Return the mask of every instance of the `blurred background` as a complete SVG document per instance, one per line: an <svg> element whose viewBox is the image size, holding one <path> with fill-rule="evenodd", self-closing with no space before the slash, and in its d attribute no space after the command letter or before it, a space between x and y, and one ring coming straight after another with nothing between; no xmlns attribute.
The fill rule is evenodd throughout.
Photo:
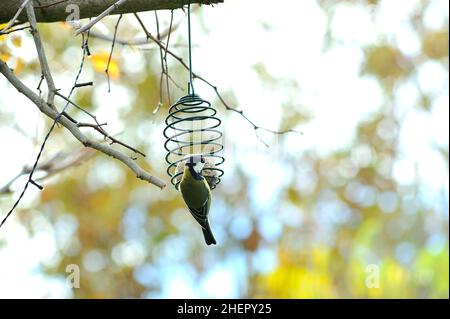
<svg viewBox="0 0 450 319"><path fill-rule="evenodd" d="M303 132L277 136L263 131L256 132L239 114L227 112L210 87L196 81L197 93L213 102L224 122L225 174L221 184L214 190L210 221L219 245L206 247L200 229L184 206L179 193L171 186L162 191L136 178L124 165L106 156L83 149L70 134L57 127L44 153L43 161L78 163L41 181L46 188L41 192L32 186L11 219L0 229L0 298L24 297L37 298L257 298L449 298L449 150L448 2L444 0L260 1L225 0L224 4L196 9L193 16L194 70L216 86L231 105L243 110L257 125L278 131L293 128ZM148 154L137 161L153 174L167 181L162 132L169 104L186 93L171 83L170 102L165 88L160 109L160 52L155 44L116 45L110 67L111 93L104 71L112 44L92 36L89 43L92 56L87 60L80 82L94 80L96 86L77 90L74 99L108 125L107 131ZM1 76L0 87L0 189L32 162L51 123ZM81 60L80 38L74 37L72 28L63 23L39 25L58 88L68 94ZM0 37L0 55L27 85L36 89L40 78L40 70L29 31ZM171 36L171 50L187 59L185 12L176 10L173 21L179 25ZM27 179L19 178L0 194L0 218L7 213ZM126 40L145 37L136 19L129 14L123 18L116 37ZM169 73L184 90L188 72L169 56ZM112 36L118 16L111 16L95 27L96 34ZM66 280L74 266L80 269L80 287L72 288ZM139 14L149 30L156 35L154 12ZM168 29L170 11L158 12L161 30ZM89 120L86 115L71 107L68 112L77 119Z"/></svg>

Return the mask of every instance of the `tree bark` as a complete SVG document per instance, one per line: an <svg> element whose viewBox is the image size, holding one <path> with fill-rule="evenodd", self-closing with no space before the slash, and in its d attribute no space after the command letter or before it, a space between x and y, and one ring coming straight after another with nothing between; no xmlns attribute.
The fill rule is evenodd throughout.
<svg viewBox="0 0 450 319"><path fill-rule="evenodd" d="M39 1L33 1L35 7L37 22L46 22L65 21L67 17L70 13L65 11L68 4L74 4L78 6L80 10L80 18L88 18L97 16L118 0L70 0L61 2L57 0L41 0ZM183 3L187 4L188 0L131 0L126 2L114 11L113 14L119 14L130 13L154 10L171 9L181 8ZM0 23L6 23L12 18L17 11L23 0L10 0L6 1L0 0ZM205 4L214 4L221 3L225 0L191 0L192 3ZM27 22L26 13L22 12L19 16L18 20Z"/></svg>

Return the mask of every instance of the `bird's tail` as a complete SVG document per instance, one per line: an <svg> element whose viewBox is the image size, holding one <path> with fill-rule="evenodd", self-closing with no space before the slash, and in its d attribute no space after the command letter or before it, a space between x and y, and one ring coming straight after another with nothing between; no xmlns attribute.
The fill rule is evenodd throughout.
<svg viewBox="0 0 450 319"><path fill-rule="evenodd" d="M215 246L216 242L216 241L211 230L210 226L208 221L206 221L206 224L204 229L202 226L202 229L206 244L209 245L214 244Z"/></svg>

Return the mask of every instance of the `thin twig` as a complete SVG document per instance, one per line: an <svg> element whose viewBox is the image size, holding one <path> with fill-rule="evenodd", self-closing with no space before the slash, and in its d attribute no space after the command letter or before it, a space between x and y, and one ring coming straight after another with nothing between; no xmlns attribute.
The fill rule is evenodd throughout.
<svg viewBox="0 0 450 319"><path fill-rule="evenodd" d="M86 147L89 147L95 149L120 161L131 169L135 173L137 178L144 180L157 186L162 189L167 185L164 182L148 173L144 170L132 159L126 155L114 149L107 145L91 140L84 135L75 124L49 106L49 105L30 89L19 79L17 77L7 65L6 63L0 60L0 71L6 78L18 91L26 96L30 100L47 116L54 120L54 123L59 122L81 143ZM26 191L30 182L28 181L25 186L24 189L12 208L0 224L0 228L10 216L19 203ZM35 166L29 176L29 180L32 179ZM44 141L48 140L48 133ZM39 154L42 154L42 148ZM54 128L55 124L51 126Z"/></svg>
<svg viewBox="0 0 450 319"><path fill-rule="evenodd" d="M168 99L168 101L170 105L172 104L171 100L170 89L169 79L171 79L169 72L167 57L167 51L169 47L170 39L171 31L172 33L173 17L174 17L173 10L171 10L171 16L168 30L169 30L166 43L166 47L164 51L164 55L163 58L165 66L166 78L166 88Z"/></svg>
<svg viewBox="0 0 450 319"><path fill-rule="evenodd" d="M74 102L67 97L58 92L57 90L56 94L59 98L60 97L65 100L65 101L81 111L86 114L90 117L95 121L98 126L99 124L97 121L97 120L96 116L91 113ZM77 88L78 86L79 85L75 84L74 87ZM77 122L73 120L72 122L77 123Z"/></svg>
<svg viewBox="0 0 450 319"><path fill-rule="evenodd" d="M40 80L37 87L37 91L39 92L39 96L43 95L42 94L41 86L44 80L44 75L42 71L41 74Z"/></svg>
<svg viewBox="0 0 450 319"><path fill-rule="evenodd" d="M216 95L226 110L237 113L242 117L252 126L255 131L256 137L266 145L267 145L261 138L258 133L259 130L268 132L277 135L281 135L289 133L304 134L301 132L293 129L278 131L265 128L255 124L254 122L245 115L243 110L238 109L229 105L223 97L219 91L217 86L213 84L201 76L194 72L193 73L193 78L201 81L213 89ZM170 55L176 60L187 70L189 70L189 66L185 63L183 59L172 51L167 46L150 33L144 28L143 30L146 34L146 36L156 43L161 49L165 50L166 54Z"/></svg>
<svg viewBox="0 0 450 319"><path fill-rule="evenodd" d="M94 120L95 124L85 123L79 123L66 114L63 114L79 127L89 127L93 128L103 135L103 136L111 141L110 145L111 144L118 144L146 158L146 154L129 145L117 139L112 136L105 130L101 127L108 125L106 123L100 124L98 121L96 116L74 102L69 98L63 95L57 91L55 96L57 96L65 100L65 101L84 113L86 114ZM80 84L75 83L73 87L76 88L80 87ZM82 83L82 86L87 84L86 83Z"/></svg>
<svg viewBox="0 0 450 319"><path fill-rule="evenodd" d="M111 91L110 82L109 68L113 53L115 45L115 40L116 38L119 25L122 18L122 15L119 15L119 17L116 23L114 33L113 39L109 56L106 69L105 72L107 76L108 84L108 93Z"/></svg>
<svg viewBox="0 0 450 319"><path fill-rule="evenodd" d="M1 31L0 29L0 34L6 34L6 33L14 24L16 20L20 14L27 5L30 0L24 0L18 9L16 13L13 17L8 23Z"/></svg>
<svg viewBox="0 0 450 319"><path fill-rule="evenodd" d="M152 41L147 35L144 37L139 37L134 39L128 40L124 39L116 38L116 44L118 44L126 46L139 46L148 44L152 42ZM160 35L161 39L165 39L172 32L173 32L178 29L178 28L181 24L182 20L181 20L172 25L171 28L168 28L160 33ZM112 41L112 37L108 35L102 34L93 30L91 30L91 37L110 42Z"/></svg>
<svg viewBox="0 0 450 319"><path fill-rule="evenodd" d="M28 179L21 193L10 210L0 223L0 229L11 215L15 209L19 204L26 192L30 184L38 185L33 181L33 176L38 166L39 162L48 140L56 125L59 121L61 117L69 105L68 102L64 107L61 112L56 115L53 122L44 139L42 143L38 154L30 172L28 176ZM36 28L37 24L34 14L34 9L30 3L27 7L27 12L29 15L29 20L32 27L35 32L35 39L40 37ZM81 62L79 71L74 82L77 83L79 77L82 71L84 65L85 55L85 50L83 50L82 62ZM52 108L47 102L47 106L53 110L57 109L53 106ZM39 44L36 40L36 46L38 49ZM45 52L43 54L45 62L46 61ZM7 73L1 72L8 78ZM72 88L69 97L73 92L74 88ZM0 66L4 66L3 62ZM84 36L82 40L84 43Z"/></svg>
<svg viewBox="0 0 450 319"><path fill-rule="evenodd" d="M83 148L79 148L75 150L70 152L59 152L44 161L39 163L35 171L43 172L46 174L36 179L37 181L43 181L53 175L69 168L80 164L85 161L89 159L93 156L95 152L93 149ZM32 167L27 166L6 184L0 188L0 194L9 194L13 192L11 188L15 181L22 176L27 175L32 171Z"/></svg>
<svg viewBox="0 0 450 319"><path fill-rule="evenodd" d="M107 138L112 142L109 144L117 144L121 145L126 148L127 148L135 153L146 157L145 153L144 153L129 145L117 139L112 136L105 130L101 127L108 125L106 123L100 124L97 119L97 117L71 100L58 92L55 94L60 97L75 107L89 116L94 120L95 124L85 123L79 123L73 119L69 118L72 122L77 124L78 127L89 127L93 128L102 134L106 138ZM74 87L78 87L75 84Z"/></svg>
<svg viewBox="0 0 450 319"><path fill-rule="evenodd" d="M169 105L171 103L170 88L169 82L172 82L178 89L183 90L183 89L170 75L168 69L167 55L167 51L169 46L170 38L173 28L173 10L171 10L171 17L170 21L169 28L162 32L160 32L158 15L155 10L155 15L157 30L157 39L161 44L163 37L167 36L167 40L164 48L159 45L161 65L160 88L160 100L157 106L153 112L153 115L157 113L163 104L163 99L162 94L163 84L162 86L164 75L166 79L166 88ZM154 38L151 34L147 29L137 13L134 14L141 27L146 35L147 40Z"/></svg>
<svg viewBox="0 0 450 319"><path fill-rule="evenodd" d="M157 105L157 106L153 112L153 114L156 114L159 110L161 106L163 106L163 85L164 74L168 74L165 67L163 56L164 56L163 49L159 47L160 54L161 72L160 76L159 95L159 101ZM137 13L134 13L134 15L146 35L147 41L150 39L150 33L147 29L145 25ZM161 36L159 24L159 20L158 16L157 11L154 12L155 16L155 19L157 31L157 38L160 42L161 40ZM169 100L170 102L170 94L168 90Z"/></svg>
<svg viewBox="0 0 450 319"><path fill-rule="evenodd" d="M57 121L63 126L81 143L85 146L96 150L110 156L126 165L129 169L133 171L137 178L141 179L162 189L166 186L166 183L158 178L150 174L138 165L133 159L109 146L90 139L80 131L76 124L77 122L68 118L65 112L59 113L52 108L41 98L25 85L13 72L6 63L0 60L0 71L6 78L20 93L24 95L39 108L40 111L50 118ZM84 62L84 58L80 66L80 70L75 81L77 83ZM74 85L69 95L69 97L74 90L76 85ZM85 57L85 50L83 50L83 57ZM82 47L87 48L84 44Z"/></svg>
<svg viewBox="0 0 450 319"><path fill-rule="evenodd" d="M31 28L29 27L31 26L24 26L22 27L21 27L9 30L9 31L4 32L0 32L0 35L5 35L20 31L27 29Z"/></svg>
<svg viewBox="0 0 450 319"><path fill-rule="evenodd" d="M91 29L94 25L107 16L113 11L121 5L127 1L125 0L120 0L115 3L109 7L98 16L91 21L86 25L77 30L75 34L76 36Z"/></svg>
<svg viewBox="0 0 450 319"><path fill-rule="evenodd" d="M94 84L94 82L92 81L88 81L90 82L87 82L76 84L76 86L74 87L79 88L89 86L93 86Z"/></svg>
<svg viewBox="0 0 450 319"><path fill-rule="evenodd" d="M256 137L264 144L267 145L261 138L258 133L258 131L265 131L277 135L281 135L291 133L299 134L303 134L302 132L292 129L279 131L266 128L260 126L255 124L252 120L245 115L244 111L231 106L224 98L220 92L217 86L213 84L201 76L194 72L193 73L193 78L202 81L214 91L219 100L225 108L227 110L238 114L254 128ZM143 30L147 38L153 41L159 48L164 50L165 52L177 61L187 70L189 70L189 67L181 57L176 54L171 50L161 41L156 37L149 32L144 26ZM96 33L91 33L93 37L99 37L104 40L112 41L111 38L104 36L100 36ZM140 22L141 26L144 24ZM158 111L158 106L157 108L155 111Z"/></svg>
<svg viewBox="0 0 450 319"><path fill-rule="evenodd" d="M234 112L240 115L250 124L251 124L255 131L261 130L264 131L277 135L281 135L289 133L292 133L303 134L302 132L295 130L292 129L279 131L268 129L257 125L245 115L243 110L240 110L236 108L232 107L228 104L220 93L217 87L202 77L194 73L194 78L196 78L200 80L206 84L214 90L217 96L223 105L226 109L226 110ZM260 139L259 135L257 137Z"/></svg>
<svg viewBox="0 0 450 319"><path fill-rule="evenodd" d="M46 81L48 89L47 103L54 107L54 93L56 89L46 56L44 48L37 28L37 23L33 5L30 1L26 6L26 9L31 29L31 33L33 37L38 55L42 73Z"/></svg>
<svg viewBox="0 0 450 319"><path fill-rule="evenodd" d="M145 153L144 153L129 145L115 138L108 133L103 129L103 126L108 125L105 123L101 124L81 123L77 123L78 128L86 127L93 128L105 137L111 141L110 144L118 144L128 149L129 149L135 153L140 155L144 157L146 157Z"/></svg>
<svg viewBox="0 0 450 319"><path fill-rule="evenodd" d="M160 60L161 66L160 83L159 88L160 86L160 98L158 106L159 105L163 105L163 88L164 74L168 73L167 72L165 68L164 57L164 52L163 48L160 47ZM156 25L157 33L157 38L160 42L161 41L160 34L159 20L157 11L154 12L155 16ZM137 18L140 22L140 20L137 14L135 15ZM145 30L145 28L142 22L141 24ZM149 34L147 30L146 32L148 34Z"/></svg>

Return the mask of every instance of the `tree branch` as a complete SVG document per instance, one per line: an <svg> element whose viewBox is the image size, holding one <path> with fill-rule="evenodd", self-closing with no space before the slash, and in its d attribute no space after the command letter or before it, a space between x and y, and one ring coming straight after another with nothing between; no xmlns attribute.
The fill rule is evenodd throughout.
<svg viewBox="0 0 450 319"><path fill-rule="evenodd" d="M175 9L182 8L183 1L185 5L187 1L179 0L133 0L125 3L115 10L112 14L121 14L167 9ZM53 0L41 0L39 6L36 7L36 17L38 22L46 22L65 21L68 15L66 11L67 3ZM118 0L71 0L69 4L74 4L78 6L80 10L80 18L89 18L98 16ZM6 23L13 17L22 3L22 0L9 0L7 1L0 1L0 23ZM192 3L210 5L212 4L223 3L224 0L191 0ZM22 12L17 19L21 21L26 21L26 15Z"/></svg>
<svg viewBox="0 0 450 319"><path fill-rule="evenodd" d="M102 19L107 16L109 15L120 6L128 0L119 0L109 7L98 16L90 21L88 24L82 27L76 31L75 35L78 35L89 30L97 23ZM119 20L119 22L122 16L123 15L120 15Z"/></svg>
<svg viewBox="0 0 450 319"><path fill-rule="evenodd" d="M20 6L15 14L4 28L0 30L0 34L6 34L6 33L14 24L16 20L22 11L28 3L31 0L24 0Z"/></svg>
<svg viewBox="0 0 450 319"><path fill-rule="evenodd" d="M279 131L266 128L260 126L256 124L244 113L244 111L230 105L224 98L220 92L217 86L213 84L207 80L203 77L194 72L193 73L193 80L197 79L201 81L214 90L215 94L227 111L233 112L239 115L253 127L256 136L264 145L268 147L268 143L264 142L259 133L258 135L259 131L265 131L271 133L275 135L281 135L291 133L303 134L302 132L292 129L285 130ZM153 41L161 50L165 52L165 55L169 55L181 64L185 69L189 71L189 67L187 63L178 55L168 48L163 42L148 31L140 20L140 24L147 38ZM98 36L95 34L90 34L94 37ZM110 41L116 41L115 37ZM139 19L137 15L135 16Z"/></svg>
<svg viewBox="0 0 450 319"><path fill-rule="evenodd" d="M63 116L58 119L58 123L65 127L79 142L86 146L97 150L120 161L131 169L135 173L138 178L148 182L162 189L166 186L165 182L151 175L143 169L130 157L112 148L112 147L90 139L84 134L80 130L77 125L65 117ZM20 81L9 68L6 63L0 60L0 71L13 86L35 104L39 109L39 110L53 120L57 119L59 114L59 113L47 105L47 103Z"/></svg>
<svg viewBox="0 0 450 319"><path fill-rule="evenodd" d="M93 157L95 150L87 148L80 148L73 151L67 152L59 152L53 156L46 160L38 164L34 171L38 172L42 172L46 174L40 177L35 180L40 181L47 179L52 176L65 170L79 165ZM16 180L25 175L29 175L32 171L34 167L28 166L24 166L22 170L13 178L7 183L4 186L0 187L0 195L5 194L9 194L13 192L11 187Z"/></svg>
<svg viewBox="0 0 450 319"><path fill-rule="evenodd" d="M65 96L57 92L56 95L60 97L73 106L85 113L93 119L95 123L94 124L90 123L80 123L75 120L70 118L67 114L63 114L71 120L71 122L76 124L78 128L84 127L88 127L92 128L104 136L105 140L108 139L110 140L110 144L117 144L122 146L146 158L146 154L141 151L117 139L109 134L103 127L107 125L107 123L100 124L97 119L97 117L86 110Z"/></svg>
<svg viewBox="0 0 450 319"><path fill-rule="evenodd" d="M145 45L153 42L152 41L152 40L148 38L148 36L144 37L140 37L133 39L128 40L116 38L116 44L124 45L129 46L136 46ZM177 29L180 25L182 21L183 20L181 20L176 23L173 23L172 27L167 29L160 32L160 36L161 40L162 40L169 36L169 34ZM108 42L112 42L112 37L108 35L101 34L101 33L94 30L90 30L92 31L90 33L92 37Z"/></svg>
<svg viewBox="0 0 450 319"><path fill-rule="evenodd" d="M33 37L38 55L39 60L42 72L47 84L48 89L48 93L47 102L51 107L54 107L54 97L56 90L54 82L48 63L42 42L39 33L37 29L37 24L33 6L32 2L27 2L26 9L27 13L29 22L31 27L31 33Z"/></svg>

